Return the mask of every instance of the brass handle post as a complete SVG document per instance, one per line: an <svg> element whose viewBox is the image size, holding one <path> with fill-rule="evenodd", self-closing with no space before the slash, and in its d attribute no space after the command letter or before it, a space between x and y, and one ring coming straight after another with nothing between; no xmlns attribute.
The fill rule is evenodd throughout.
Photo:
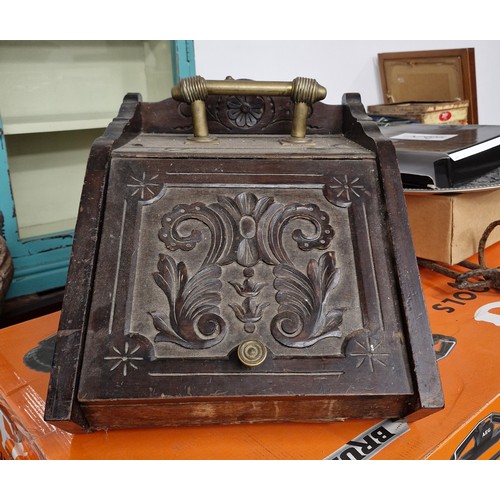
<svg viewBox="0 0 500 500"><path fill-rule="evenodd" d="M326 98L327 90L313 79L299 77L290 82L270 81L234 80L206 80L199 75L182 79L172 90L172 97L177 100L191 105L193 120L193 128L194 140L201 142L206 142L211 140L209 135L206 114L205 101L208 95L251 95L274 96L289 96L294 104L291 133L291 142L305 142L307 116L309 108L313 103Z"/></svg>

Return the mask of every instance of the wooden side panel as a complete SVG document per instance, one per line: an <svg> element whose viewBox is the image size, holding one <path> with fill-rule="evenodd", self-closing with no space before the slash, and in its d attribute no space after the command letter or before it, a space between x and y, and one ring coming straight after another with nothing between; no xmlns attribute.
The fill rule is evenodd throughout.
<svg viewBox="0 0 500 500"><path fill-rule="evenodd" d="M45 415L45 420L53 422L68 431L77 432L88 426L76 399L88 314L93 286L94 272L101 227L103 205L105 198L110 153L114 143L122 137L126 128L133 129L132 122L140 95L127 95L118 116L106 130L103 137L95 141L90 152L83 189L73 248L64 299L55 353L48 391Z"/></svg>
<svg viewBox="0 0 500 500"><path fill-rule="evenodd" d="M429 325L411 233L398 165L393 144L383 136L375 125L365 118L364 108L360 104L359 95L346 94L343 101L346 105L345 110L346 136L358 135L361 127L367 135L366 139L358 138L360 142L377 153L382 185L387 209L388 239L392 246L394 265L397 272L400 297L400 304L406 324L406 332L410 345L415 381L422 409L435 410L444 407L444 399L432 341L432 336Z"/></svg>

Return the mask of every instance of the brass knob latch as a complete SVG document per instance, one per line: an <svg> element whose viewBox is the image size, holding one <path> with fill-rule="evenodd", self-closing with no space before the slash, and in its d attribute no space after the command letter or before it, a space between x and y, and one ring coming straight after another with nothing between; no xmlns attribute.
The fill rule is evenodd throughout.
<svg viewBox="0 0 500 500"><path fill-rule="evenodd" d="M265 345L261 342L257 340L249 340L241 343L239 346L237 351L239 360L247 367L254 367L259 365L263 363L266 358L267 354L267 349Z"/></svg>
<svg viewBox="0 0 500 500"><path fill-rule="evenodd" d="M309 141L306 137L306 123L309 106L325 98L327 93L326 89L313 79L299 77L290 82L260 82L248 80L206 80L200 76L194 76L183 79L172 90L172 97L177 100L191 105L193 120L193 129L194 135L192 139L198 142L209 142L215 139L209 135L206 113L205 101L208 95L251 95L274 96L289 96L294 104L290 142L299 144Z"/></svg>

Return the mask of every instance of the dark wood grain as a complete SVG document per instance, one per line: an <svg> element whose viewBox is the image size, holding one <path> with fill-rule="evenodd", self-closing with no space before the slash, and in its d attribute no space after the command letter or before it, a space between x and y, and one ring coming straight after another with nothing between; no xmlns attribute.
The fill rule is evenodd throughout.
<svg viewBox="0 0 500 500"><path fill-rule="evenodd" d="M444 405L394 149L365 114L359 95L347 94L340 105L314 104L307 123L311 144L295 145L286 142L291 126L290 104L286 98L257 98L250 102L235 101L233 96L210 98L207 104L209 130L219 142L193 145L189 108L170 99L156 103L142 103L136 95L126 99L117 118L91 149L47 401L46 419L72 432L109 428L270 421L326 421L349 418L422 416ZM254 110L251 117L244 116L249 106Z"/></svg>

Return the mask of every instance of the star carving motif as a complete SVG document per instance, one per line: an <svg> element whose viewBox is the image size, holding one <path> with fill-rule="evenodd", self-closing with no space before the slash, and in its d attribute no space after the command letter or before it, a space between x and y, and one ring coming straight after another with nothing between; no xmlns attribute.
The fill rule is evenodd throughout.
<svg viewBox="0 0 500 500"><path fill-rule="evenodd" d="M135 356L133 355L141 348L138 346L131 350L128 342L125 342L124 348L122 352L114 346L111 348L116 352L117 356L108 356L104 357L105 360L109 360L114 361L113 365L111 366L110 371L114 371L116 369L121 366L123 376L127 376L129 367L135 369L139 369L134 362L143 360L143 357Z"/></svg>
<svg viewBox="0 0 500 500"><path fill-rule="evenodd" d="M371 372L374 372L375 367L376 363L384 367L388 365L383 360L390 355L388 353L378 352L378 350L381 346L381 342L374 344L370 338L371 337L367 337L364 344L357 340L353 341L361 348L363 352L355 352L350 354L351 356L360 358L357 361L356 368L361 367L365 362L368 363Z"/></svg>

